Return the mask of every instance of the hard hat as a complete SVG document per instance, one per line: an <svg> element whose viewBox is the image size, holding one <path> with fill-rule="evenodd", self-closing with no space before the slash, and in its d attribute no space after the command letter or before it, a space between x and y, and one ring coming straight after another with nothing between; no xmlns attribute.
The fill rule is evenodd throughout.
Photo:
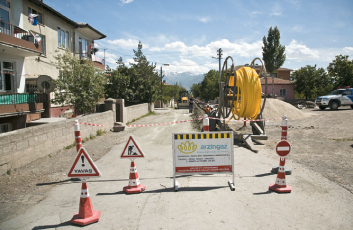
<svg viewBox="0 0 353 230"><path fill-rule="evenodd" d="M209 107L209 104L207 104L207 107Z"/></svg>

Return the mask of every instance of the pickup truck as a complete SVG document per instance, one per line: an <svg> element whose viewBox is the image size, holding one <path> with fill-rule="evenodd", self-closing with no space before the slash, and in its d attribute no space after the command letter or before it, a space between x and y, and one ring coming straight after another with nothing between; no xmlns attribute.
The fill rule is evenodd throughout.
<svg viewBox="0 0 353 230"><path fill-rule="evenodd" d="M317 97L314 104L318 105L321 110L325 110L328 106L331 110L336 110L341 106L350 106L353 110L353 88L347 88L343 89L338 89L333 91L330 95Z"/></svg>

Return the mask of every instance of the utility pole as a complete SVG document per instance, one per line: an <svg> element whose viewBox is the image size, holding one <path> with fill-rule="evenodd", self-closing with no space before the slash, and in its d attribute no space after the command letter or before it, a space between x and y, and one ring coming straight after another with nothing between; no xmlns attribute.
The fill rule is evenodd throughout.
<svg viewBox="0 0 353 230"><path fill-rule="evenodd" d="M222 50L220 47L218 50L218 54L217 54L219 61L219 93L221 93L221 64L222 54Z"/></svg>
<svg viewBox="0 0 353 230"><path fill-rule="evenodd" d="M163 96L163 90L162 92L163 88L163 82L162 78L163 80L162 69L162 65L161 68L160 72L161 80L161 95L160 104L162 109L163 105L162 98Z"/></svg>
<svg viewBox="0 0 353 230"><path fill-rule="evenodd" d="M106 49L104 47L104 66L106 69L105 60L106 62L105 57L105 51Z"/></svg>
<svg viewBox="0 0 353 230"><path fill-rule="evenodd" d="M221 112L222 114L221 108L222 110L221 105L223 106L222 95L221 96L222 92L221 75L222 77L221 70L221 65L222 53L222 49L220 48L217 50L218 54L217 52L217 57L212 57L219 60L219 98L218 102L219 104L218 113L218 117L221 117ZM222 132L224 129L224 123L222 126L222 123L220 127L219 127Z"/></svg>

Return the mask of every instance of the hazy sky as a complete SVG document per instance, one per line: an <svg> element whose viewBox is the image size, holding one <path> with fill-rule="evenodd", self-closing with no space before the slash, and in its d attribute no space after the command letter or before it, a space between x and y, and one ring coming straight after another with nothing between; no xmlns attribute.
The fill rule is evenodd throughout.
<svg viewBox="0 0 353 230"><path fill-rule="evenodd" d="M251 62L256 56L262 58L262 38L267 35L269 28L277 26L281 34L281 44L286 46L287 58L282 68L298 69L307 65L316 65L325 69L337 54L349 55L353 59L353 0L320 1L306 0L258 1L248 0L244 1L232 0L105 0L98 1L88 0L44 0L45 3L74 21L87 23L107 36L104 40L95 41L96 46L99 50L98 56L103 57L103 49L105 49L106 64L112 67L116 66L115 62L121 56L126 64L133 61L133 49L137 49L137 45L140 40L143 45L142 51L150 62L156 62L158 67L163 63L171 64L167 67L163 67L163 71L176 72L184 72L205 73L212 69L218 69L217 53L220 47L223 51L223 57L233 56L236 66Z"/></svg>

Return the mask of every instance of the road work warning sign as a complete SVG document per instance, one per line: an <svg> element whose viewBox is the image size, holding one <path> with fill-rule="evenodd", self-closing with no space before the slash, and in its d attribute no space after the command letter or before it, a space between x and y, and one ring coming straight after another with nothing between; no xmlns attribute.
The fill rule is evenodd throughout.
<svg viewBox="0 0 353 230"><path fill-rule="evenodd" d="M233 132L212 132L208 133L202 132L196 133L173 133L173 154L174 174L197 174L210 173L214 174L219 173L232 173L234 169L234 157L233 136Z"/></svg>
<svg viewBox="0 0 353 230"><path fill-rule="evenodd" d="M136 141L133 137L134 136L130 136L128 141L121 155L121 158L135 158L144 157L144 154L141 149L138 145Z"/></svg>
<svg viewBox="0 0 353 230"><path fill-rule="evenodd" d="M100 171L98 169L86 151L82 146L79 150L77 155L73 163L68 172L68 177L74 177L78 178L87 177L100 177L101 175Z"/></svg>

